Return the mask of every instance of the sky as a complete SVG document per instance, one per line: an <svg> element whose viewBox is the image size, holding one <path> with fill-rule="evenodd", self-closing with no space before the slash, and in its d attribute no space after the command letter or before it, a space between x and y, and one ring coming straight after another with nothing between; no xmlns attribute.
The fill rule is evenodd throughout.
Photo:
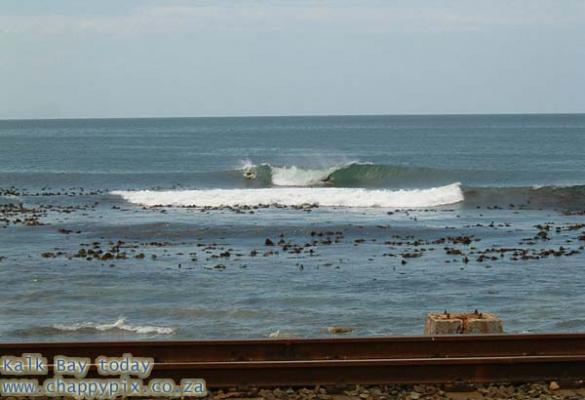
<svg viewBox="0 0 585 400"><path fill-rule="evenodd" d="M230 0L0 0L0 118L68 118L293 115L513 113L585 113L585 0L444 0L375 0Z"/></svg>

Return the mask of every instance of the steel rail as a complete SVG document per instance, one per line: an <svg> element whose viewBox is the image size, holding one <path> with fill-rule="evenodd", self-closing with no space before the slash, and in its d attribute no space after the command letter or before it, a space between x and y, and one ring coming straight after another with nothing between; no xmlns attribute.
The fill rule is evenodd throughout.
<svg viewBox="0 0 585 400"><path fill-rule="evenodd" d="M35 343L0 343L0 356L7 355L19 356L24 353L41 353L51 361L54 356L87 357L94 359L99 356L119 357L126 352L138 357L153 357L156 364L150 377L191 378L205 378L209 387L220 387L250 385L263 386L297 386L301 385L423 383L476 382L529 382L555 379L568 381L585 380L585 334L506 334L502 335L477 335L347 338L325 339L224 340L182 341ZM95 377L95 367L91 373Z"/></svg>

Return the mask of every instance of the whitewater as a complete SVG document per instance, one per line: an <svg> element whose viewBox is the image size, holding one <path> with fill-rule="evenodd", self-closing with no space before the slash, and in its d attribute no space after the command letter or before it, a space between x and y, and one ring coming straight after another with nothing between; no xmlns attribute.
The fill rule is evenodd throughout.
<svg viewBox="0 0 585 400"><path fill-rule="evenodd" d="M125 200L131 203L150 207L159 206L192 207L226 207L267 205L294 206L312 205L324 207L371 207L394 208L410 208L433 207L458 203L465 200L459 182L448 185L426 189L402 190L371 190L359 188L308 188L304 187L284 188L187 190L157 191L148 190L134 191L115 191L111 193L120 196Z"/></svg>

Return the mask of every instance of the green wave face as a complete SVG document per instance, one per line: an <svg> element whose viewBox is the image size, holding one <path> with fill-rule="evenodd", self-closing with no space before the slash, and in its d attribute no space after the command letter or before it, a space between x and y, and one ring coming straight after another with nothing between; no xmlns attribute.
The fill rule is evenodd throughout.
<svg viewBox="0 0 585 400"><path fill-rule="evenodd" d="M273 166L269 164L249 165L242 168L242 174L245 178L262 186L292 186L303 187L322 186L345 187L409 187L413 188L419 185L445 185L457 180L457 174L447 171L437 169L418 167L408 167L378 164L352 162L352 163L318 169L299 166Z"/></svg>

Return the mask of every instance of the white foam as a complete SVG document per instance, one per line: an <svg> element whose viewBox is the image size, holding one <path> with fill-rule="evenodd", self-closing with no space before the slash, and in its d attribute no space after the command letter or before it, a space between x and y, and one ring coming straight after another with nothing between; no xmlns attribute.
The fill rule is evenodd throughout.
<svg viewBox="0 0 585 400"><path fill-rule="evenodd" d="M449 185L427 189L401 190L370 190L358 188L285 188L241 189L183 190L177 191L116 191L111 193L120 196L126 201L145 206L178 206L211 207L273 205L290 206L300 206L308 204L313 204L324 207L373 207L396 208L410 208L431 207L458 203L464 200L463 194L459 183L454 183Z"/></svg>
<svg viewBox="0 0 585 400"><path fill-rule="evenodd" d="M320 184L333 172L338 168L334 167L325 169L306 169L295 166L291 166L289 167L271 167L272 175L272 184L279 186L308 186Z"/></svg>
<svg viewBox="0 0 585 400"><path fill-rule="evenodd" d="M66 331L94 330L102 332L113 330L118 330L138 333L141 334L164 334L166 335L175 333L175 329L170 327L162 327L143 325L145 326L127 324L124 318L119 318L116 322L108 324L107 323L103 324L91 322L87 322L68 324L56 324L52 327L57 330Z"/></svg>

